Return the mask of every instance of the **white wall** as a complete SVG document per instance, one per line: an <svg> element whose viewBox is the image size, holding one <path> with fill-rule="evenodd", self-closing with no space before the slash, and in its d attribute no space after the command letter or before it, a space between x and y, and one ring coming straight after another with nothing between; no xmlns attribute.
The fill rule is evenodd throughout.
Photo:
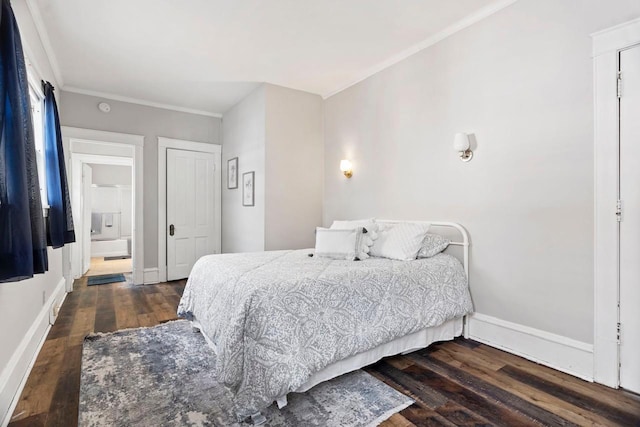
<svg viewBox="0 0 640 427"><path fill-rule="evenodd" d="M217 118L180 112L94 97L63 91L64 95L60 104L62 125L67 126L140 135L145 136L143 165L144 173L144 248L144 268L158 267L157 251L152 249L158 247L158 172L157 168L158 160L157 137L162 137L221 144L221 120ZM97 104L104 100L111 105L111 112L106 114L97 109Z"/></svg>
<svg viewBox="0 0 640 427"><path fill-rule="evenodd" d="M472 241L470 270L472 295L477 312L587 343L593 343L593 81L590 33L640 16L640 3L636 0L601 1L595 0L522 0L482 21L332 97L325 101L325 225L338 218L372 217L449 220L459 222L468 228ZM473 132L478 142L472 162L462 164L452 147L455 132ZM340 158L353 159L354 177L347 181L339 171Z"/></svg>
<svg viewBox="0 0 640 427"><path fill-rule="evenodd" d="M39 344L43 338L49 324L51 306L59 304L64 294L64 284L62 264L62 249L53 250L49 248L48 253L49 271L31 279L10 283L0 283L0 343L0 415L0 424L4 418L21 381L26 373L29 364L35 355ZM24 49L29 54L33 69L41 78L51 81L53 85L58 86L55 79L25 2L11 2L20 29ZM56 96L60 99L60 93L56 91Z"/></svg>
<svg viewBox="0 0 640 427"><path fill-rule="evenodd" d="M222 238L223 252L242 252L313 247L315 238L314 229L322 222L323 146L322 99L317 95L264 83L251 94L225 114L223 124L223 228ZM255 207L242 206L242 173L255 171ZM238 156L239 182L238 189L226 189L227 160Z"/></svg>
<svg viewBox="0 0 640 427"><path fill-rule="evenodd" d="M262 85L225 114L223 122L222 173L222 251L226 253L233 252L248 252L265 250L265 225L264 221L265 209L265 159L266 125L265 121L266 93L265 86ZM242 174L251 171L255 171L255 206L247 207L242 205ZM238 189L227 189L227 160L238 156Z"/></svg>
<svg viewBox="0 0 640 427"><path fill-rule="evenodd" d="M266 88L266 170L265 243L266 250L311 248L315 246L315 227L322 224L323 171L323 102L320 96L269 84Z"/></svg>
<svg viewBox="0 0 640 427"><path fill-rule="evenodd" d="M132 185L132 170L131 166L100 164L89 164L92 168L92 184L103 185Z"/></svg>
<svg viewBox="0 0 640 427"><path fill-rule="evenodd" d="M91 240L102 240L128 238L132 237L132 192L130 187L98 186L92 186L91 191L91 208L92 214L102 214L102 223L100 232L91 233ZM111 226L107 227L108 219L107 214L111 214ZM91 256L100 256L92 253Z"/></svg>

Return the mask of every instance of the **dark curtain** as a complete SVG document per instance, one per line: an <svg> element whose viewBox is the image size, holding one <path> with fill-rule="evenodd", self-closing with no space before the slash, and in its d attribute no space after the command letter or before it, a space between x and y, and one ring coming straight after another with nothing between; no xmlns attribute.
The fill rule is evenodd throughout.
<svg viewBox="0 0 640 427"><path fill-rule="evenodd" d="M40 194L28 83L23 51L18 27L9 0L1 0L2 4L0 11L0 213L0 281L14 281L31 277L36 273L44 273L48 267L45 231Z"/></svg>
<svg viewBox="0 0 640 427"><path fill-rule="evenodd" d="M54 87L48 82L42 82L43 89L45 97L44 102L44 138L46 165L46 176L49 210L47 221L47 244L55 248L63 247L65 243L75 242L75 236L69 194L61 132L57 106L54 94Z"/></svg>

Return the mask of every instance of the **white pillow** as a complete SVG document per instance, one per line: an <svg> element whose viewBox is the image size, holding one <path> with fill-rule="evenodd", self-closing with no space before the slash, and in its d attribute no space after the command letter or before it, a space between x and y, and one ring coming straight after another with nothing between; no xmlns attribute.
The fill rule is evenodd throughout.
<svg viewBox="0 0 640 427"><path fill-rule="evenodd" d="M382 226L374 243L369 254L373 256L401 260L414 260L416 257L429 228L430 224L418 223L396 223Z"/></svg>
<svg viewBox="0 0 640 427"><path fill-rule="evenodd" d="M355 220L334 220L330 228L331 229L339 229L337 230L352 229L358 227L364 227L367 231L367 235L373 240L377 239L378 235L378 225L375 221L375 218L369 218L371 219Z"/></svg>
<svg viewBox="0 0 640 427"><path fill-rule="evenodd" d="M334 259L357 260L363 260L368 258L369 247L366 241L363 227L340 230L317 227L316 230L315 256Z"/></svg>

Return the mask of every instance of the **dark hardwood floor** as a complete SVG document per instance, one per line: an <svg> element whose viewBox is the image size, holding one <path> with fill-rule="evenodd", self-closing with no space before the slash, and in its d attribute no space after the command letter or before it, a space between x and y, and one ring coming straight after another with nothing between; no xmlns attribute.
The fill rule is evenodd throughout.
<svg viewBox="0 0 640 427"><path fill-rule="evenodd" d="M383 423L383 427L430 426L489 426L568 425L640 426L640 396L587 382L470 340L458 339L452 342L440 343L409 355L387 358L365 370L395 388L411 396L417 402ZM132 327L151 326L176 318L176 309L186 281L139 286L122 283L87 287L85 279L76 280L74 292L68 295L55 324L50 331L26 384L9 426L53 426L72 427L77 425L82 345L83 337L90 332L106 332Z"/></svg>

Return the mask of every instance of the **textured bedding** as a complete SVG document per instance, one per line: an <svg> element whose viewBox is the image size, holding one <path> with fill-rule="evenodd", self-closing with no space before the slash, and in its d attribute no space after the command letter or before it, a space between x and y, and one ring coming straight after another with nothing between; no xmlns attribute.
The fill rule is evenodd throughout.
<svg viewBox="0 0 640 427"><path fill-rule="evenodd" d="M397 338L469 313L472 306L463 267L457 259L447 254L407 262L378 258L356 261L334 260L307 256L313 250L299 250L238 254L212 255L201 258L194 266L178 308L178 314L188 319L197 318L203 331L215 344L218 356L216 366L218 378L235 393L236 414L243 419L267 407L277 398L297 389L314 373L339 360L360 353Z"/></svg>

